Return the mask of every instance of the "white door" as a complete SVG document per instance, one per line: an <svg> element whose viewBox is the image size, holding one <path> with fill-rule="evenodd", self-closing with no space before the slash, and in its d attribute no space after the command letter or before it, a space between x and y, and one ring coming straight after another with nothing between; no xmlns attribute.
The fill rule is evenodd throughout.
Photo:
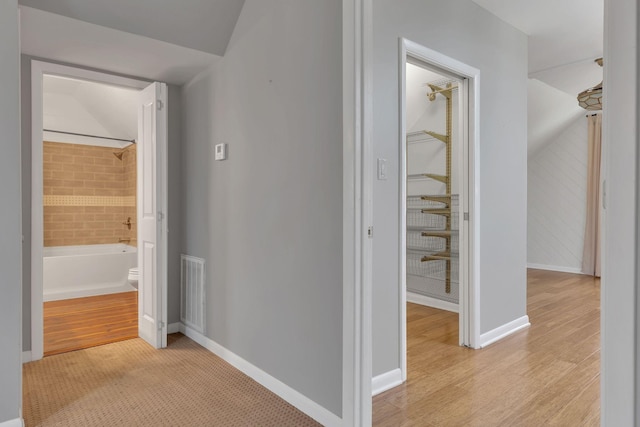
<svg viewBox="0 0 640 427"><path fill-rule="evenodd" d="M138 259L139 273L138 318L139 336L156 348L166 347L167 340L166 299L167 294L166 283L167 229L166 225L167 163L167 86L163 83L153 83L141 91L138 110L137 178L138 186Z"/></svg>

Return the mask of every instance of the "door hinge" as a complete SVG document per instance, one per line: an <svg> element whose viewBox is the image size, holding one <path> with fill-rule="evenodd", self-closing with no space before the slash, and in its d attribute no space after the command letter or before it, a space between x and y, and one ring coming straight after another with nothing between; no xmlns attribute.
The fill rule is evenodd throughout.
<svg viewBox="0 0 640 427"><path fill-rule="evenodd" d="M164 219L164 215L163 212L159 211L157 213L157 221L162 221Z"/></svg>
<svg viewBox="0 0 640 427"><path fill-rule="evenodd" d="M161 100L157 100L157 110L160 111L164 108L164 105L162 101Z"/></svg>
<svg viewBox="0 0 640 427"><path fill-rule="evenodd" d="M464 212L463 219L466 221L470 220L469 219L469 214L468 212Z"/></svg>
<svg viewBox="0 0 640 427"><path fill-rule="evenodd" d="M156 324L158 325L158 330L162 330L163 329L165 325L164 326L164 322L160 321Z"/></svg>
<svg viewBox="0 0 640 427"><path fill-rule="evenodd" d="M373 238L373 226L369 226L368 229L368 236L369 238Z"/></svg>

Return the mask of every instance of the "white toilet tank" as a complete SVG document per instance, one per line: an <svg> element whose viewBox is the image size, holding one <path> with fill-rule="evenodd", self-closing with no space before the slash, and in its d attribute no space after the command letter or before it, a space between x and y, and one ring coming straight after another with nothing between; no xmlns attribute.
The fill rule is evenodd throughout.
<svg viewBox="0 0 640 427"><path fill-rule="evenodd" d="M138 284L139 272L137 267L135 267L129 269L128 277L128 281L134 288L138 289Z"/></svg>

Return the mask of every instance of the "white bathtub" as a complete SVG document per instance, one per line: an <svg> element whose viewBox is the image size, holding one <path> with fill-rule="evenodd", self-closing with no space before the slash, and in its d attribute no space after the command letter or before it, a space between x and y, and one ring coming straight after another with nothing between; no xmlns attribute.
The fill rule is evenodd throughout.
<svg viewBox="0 0 640 427"><path fill-rule="evenodd" d="M44 248L43 269L43 301L50 301L123 292L137 290L127 282L128 269L137 265L137 248L123 244L104 244L99 245L48 247Z"/></svg>

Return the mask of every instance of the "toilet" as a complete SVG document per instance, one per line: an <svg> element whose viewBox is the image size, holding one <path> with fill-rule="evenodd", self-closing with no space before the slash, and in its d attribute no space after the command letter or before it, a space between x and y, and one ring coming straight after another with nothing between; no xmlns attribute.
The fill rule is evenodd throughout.
<svg viewBox="0 0 640 427"><path fill-rule="evenodd" d="M138 289L138 284L139 272L137 267L134 267L129 269L128 278L128 283L136 289Z"/></svg>

